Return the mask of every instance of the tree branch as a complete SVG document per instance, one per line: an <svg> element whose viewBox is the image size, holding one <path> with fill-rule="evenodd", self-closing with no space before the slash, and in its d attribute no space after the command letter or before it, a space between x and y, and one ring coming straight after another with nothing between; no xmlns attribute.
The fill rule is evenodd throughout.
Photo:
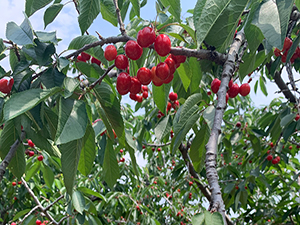
<svg viewBox="0 0 300 225"><path fill-rule="evenodd" d="M288 99L290 102L295 103L297 102L295 97L290 90L281 77L281 73L278 71L276 71L274 77L275 82L278 87L284 95L286 99Z"/></svg>
<svg viewBox="0 0 300 225"><path fill-rule="evenodd" d="M113 0L116 10L117 18L118 18L118 22L120 26L120 30L122 35L125 35L126 33L126 32L123 21L122 20L121 13L120 15L120 10L118 6L118 0Z"/></svg>
<svg viewBox="0 0 300 225"><path fill-rule="evenodd" d="M179 147L179 149L181 153L185 163L191 176L192 176L197 179L194 180L197 186L209 202L211 201L211 194L209 190L201 183L200 182L200 178L198 174L195 170L193 166L193 164L188 153L188 148L182 144ZM225 217L228 225L233 225L233 223L230 219L228 215L226 213Z"/></svg>
<svg viewBox="0 0 300 225"><path fill-rule="evenodd" d="M61 199L65 196L62 195L52 203L46 207L44 208L38 199L37 196L36 197L33 191L32 191L23 177L21 179L23 184L33 199L37 205L37 206L34 207L35 210L38 209L50 220L52 224L58 225L62 223L63 221L69 217L70 216L67 216L63 217L58 223L48 212L48 211L50 208L51 207ZM34 210L32 209L25 217L27 216L28 217ZM22 222L24 219L23 217L23 219Z"/></svg>
<svg viewBox="0 0 300 225"><path fill-rule="evenodd" d="M206 145L206 158L205 162L206 168L206 173L208 181L211 191L211 199L210 204L209 211L213 212L217 211L222 214L225 225L226 225L225 208L220 187L218 181L218 174L216 169L217 149L217 144L219 135L221 131L221 125L223 116L226 106L226 93L228 89L228 84L235 70L235 62L238 56L239 50L245 39L244 31L242 30L238 32L229 50L228 57L225 63L224 63L222 76L221 83L219 90L217 94L219 99L217 103L215 114L214 121L211 133L208 143Z"/></svg>
<svg viewBox="0 0 300 225"><path fill-rule="evenodd" d="M13 145L11 146L10 150L1 163L0 168L0 182L1 182L5 173L6 167L7 167L14 156L20 144L25 137L26 135L25 131L23 131L21 132L20 141L19 139L15 141Z"/></svg>

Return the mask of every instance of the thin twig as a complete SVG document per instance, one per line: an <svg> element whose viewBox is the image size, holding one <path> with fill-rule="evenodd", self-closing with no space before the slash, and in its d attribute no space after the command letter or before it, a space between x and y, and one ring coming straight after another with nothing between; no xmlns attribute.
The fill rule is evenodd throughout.
<svg viewBox="0 0 300 225"><path fill-rule="evenodd" d="M112 65L108 67L108 68L102 76L98 78L95 82L91 84L89 88L92 89L98 84L101 84L102 80L104 79L107 74L108 76L108 74L115 66L115 64L112 64Z"/></svg>
<svg viewBox="0 0 300 225"><path fill-rule="evenodd" d="M122 35L126 35L126 32L124 24L122 20L122 19L119 7L118 6L118 0L113 0L116 10L117 18L118 18L118 22L120 26L120 30Z"/></svg>

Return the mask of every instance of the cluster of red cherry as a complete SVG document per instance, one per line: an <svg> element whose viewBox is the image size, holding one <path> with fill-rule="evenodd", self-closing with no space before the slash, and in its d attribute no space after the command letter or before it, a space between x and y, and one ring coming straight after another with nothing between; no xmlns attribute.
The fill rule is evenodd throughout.
<svg viewBox="0 0 300 225"><path fill-rule="evenodd" d="M278 156L273 159L273 156L269 153L271 153L271 150L268 150L267 153L268 154L266 158L268 161L272 161L272 165L273 163L274 165L279 163L281 158L279 157L281 156ZM272 149L274 146L273 142L272 142L269 144Z"/></svg>
<svg viewBox="0 0 300 225"><path fill-rule="evenodd" d="M30 157L34 156L35 154L35 152L31 150L27 149L25 150L25 154L29 156ZM29 138L27 142L29 147L34 148L35 148L35 144L31 141L33 140L31 140ZM37 157L38 161L43 161L43 157L44 159L43 155L40 155Z"/></svg>
<svg viewBox="0 0 300 225"><path fill-rule="evenodd" d="M128 67L129 65L128 58L132 60L138 60L142 56L143 48L150 47L154 42L154 48L158 55L165 57L170 53L171 47L171 42L169 37L165 34L161 34L156 37L155 31L150 27L145 27L137 33L137 41L129 40L124 46L126 56L123 54L117 55L117 51L114 45L109 45L105 48L104 55L107 60L110 61L114 60L115 66L119 69L125 71L118 74L116 87L120 95L124 95L130 92L130 98L137 101L142 101L142 98L136 94L141 93L145 99L145 91L146 87L141 85L148 85L151 81L156 86L161 86L162 84L171 82L173 78L175 70L186 60L186 56L170 54L166 59L150 69L142 66L137 72L136 77L130 76Z"/></svg>
<svg viewBox="0 0 300 225"><path fill-rule="evenodd" d="M240 86L237 84L232 82L234 81L232 80L231 79L228 85L229 89L226 94L226 103L227 103L230 96L230 98L234 98L239 94L244 97L247 96L250 92L250 87L249 83L245 83ZM217 78L215 78L211 83L211 88L212 92L216 94L218 91L221 84L221 81ZM211 93L210 91L206 94L211 95Z"/></svg>
<svg viewBox="0 0 300 225"><path fill-rule="evenodd" d="M0 91L5 94L9 94L11 91L12 87L14 83L14 79L12 78L4 78L0 79Z"/></svg>
<svg viewBox="0 0 300 225"><path fill-rule="evenodd" d="M173 108L175 111L178 107L179 109L179 104L178 97L177 93L171 92L169 94L169 100L167 104L166 114L167 112L168 114L168 110L169 111ZM165 114L159 110L157 116L159 118L163 117L164 115L165 117ZM173 130L171 133L171 136L173 136Z"/></svg>
<svg viewBox="0 0 300 225"><path fill-rule="evenodd" d="M286 61L288 52L291 47L293 43L291 39L287 37L286 37L284 41L284 45L282 50L280 50L277 48L275 48L274 53L276 57L277 57L281 56L281 60L284 64ZM296 59L300 57L300 48L298 47L297 47L295 52L291 58L290 60L292 64L295 60Z"/></svg>

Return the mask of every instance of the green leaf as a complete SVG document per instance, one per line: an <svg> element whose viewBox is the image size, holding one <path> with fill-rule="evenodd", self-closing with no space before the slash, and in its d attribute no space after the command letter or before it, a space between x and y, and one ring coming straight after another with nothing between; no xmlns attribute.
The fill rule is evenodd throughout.
<svg viewBox="0 0 300 225"><path fill-rule="evenodd" d="M97 37L90 35L83 35L85 36L80 36L73 39L70 44L69 43L68 50L73 49L77 50L83 47L88 44L94 43L99 41ZM108 63L104 56L104 52L101 46L98 46L91 48L86 51L85 52L98 59L105 65L106 65L107 67Z"/></svg>
<svg viewBox="0 0 300 225"><path fill-rule="evenodd" d="M200 115L197 113L198 114L194 114L189 118L188 119L185 124L182 128L178 133L175 133L174 137L172 138L171 147L173 153L179 146L183 140L186 136L186 135L189 131L195 124L198 119L199 119Z"/></svg>
<svg viewBox="0 0 300 225"><path fill-rule="evenodd" d="M189 60L190 73L192 74L190 85L191 94L192 93L194 93L200 90L199 86L202 79L202 75L203 75L199 61L194 57L190 57Z"/></svg>
<svg viewBox="0 0 300 225"><path fill-rule="evenodd" d="M203 213L199 213L201 214L197 214L192 217L192 225L205 225L205 214Z"/></svg>
<svg viewBox="0 0 300 225"><path fill-rule="evenodd" d="M136 145L132 136L128 131L125 131L126 145L126 149L128 149L130 155L131 161L132 164L136 175L139 176L138 170L138 166L136 160L135 153L137 150Z"/></svg>
<svg viewBox="0 0 300 225"><path fill-rule="evenodd" d="M195 28L196 28L196 35L198 43L198 46L202 43L222 13L227 7L230 3L232 1L228 0L198 0L195 7L193 16Z"/></svg>
<svg viewBox="0 0 300 225"><path fill-rule="evenodd" d="M0 156L3 160L10 150L11 146L15 143L15 141L19 139L19 136L13 120L10 120L5 123L3 131L1 132L0 141ZM24 147L22 143L21 143L17 149L16 152L8 166L8 168L12 171L13 175L20 179L23 174L24 174L26 165L24 150Z"/></svg>
<svg viewBox="0 0 300 225"><path fill-rule="evenodd" d="M22 24L19 26L14 22L8 22L6 26L6 38L19 45L22 45L33 44L33 31L31 27L31 25L28 19L29 18L25 18Z"/></svg>
<svg viewBox="0 0 300 225"><path fill-rule="evenodd" d="M44 180L47 186L51 189L52 187L52 185L54 181L54 174L51 168L44 164L41 167L41 172L42 170Z"/></svg>
<svg viewBox="0 0 300 225"><path fill-rule="evenodd" d="M30 166L27 170L26 168L26 173L25 180L28 182L31 178L33 176L37 174L40 169L41 165L41 162L39 161L36 162L30 165Z"/></svg>
<svg viewBox="0 0 300 225"><path fill-rule="evenodd" d="M205 38L205 40L208 44L217 48L221 52L225 52L225 51L231 44L233 40L234 35L237 28L237 24L240 17L241 18L243 12L249 1L250 0L229 0L230 4L225 8L217 18L212 27ZM220 0L216 1L209 1L217 4L220 2L224 2L224 0ZM207 15L211 17L214 15ZM225 22L226 26L223 26Z"/></svg>
<svg viewBox="0 0 300 225"><path fill-rule="evenodd" d="M166 112L166 107L168 99L169 92L171 87L171 86L170 82L169 84L164 84L158 87L159 86L152 85L153 98L155 103L160 111L164 113Z"/></svg>
<svg viewBox="0 0 300 225"><path fill-rule="evenodd" d="M77 189L81 192L86 195L90 195L95 196L105 201L105 202L107 201L105 197L106 196L104 196L99 193L87 188L88 187L78 187Z"/></svg>
<svg viewBox="0 0 300 225"><path fill-rule="evenodd" d="M256 52L249 52L251 53L246 52L245 53L242 59L244 63L240 65L239 74L240 82L242 82L245 77L246 76L253 71L256 59Z"/></svg>
<svg viewBox="0 0 300 225"><path fill-rule="evenodd" d="M170 131L171 127L170 120L170 116L168 115L161 120L159 122L156 126L154 130L155 135L159 142L161 142L161 141Z"/></svg>
<svg viewBox="0 0 300 225"><path fill-rule="evenodd" d="M267 90L265 84L265 82L262 76L261 76L259 80L259 83L261 90L266 97L268 95Z"/></svg>
<svg viewBox="0 0 300 225"><path fill-rule="evenodd" d="M17 93L12 95L9 100L5 103L3 111L4 119L4 121L8 121L10 119L14 118L31 109L36 106L47 98L55 94L60 91L60 88L53 88L48 90L38 89L32 89Z"/></svg>
<svg viewBox="0 0 300 225"><path fill-rule="evenodd" d="M93 166L93 163L95 159L96 155L95 137L95 133L94 130L90 124L88 124L83 140L83 148L82 148L79 162L78 169L83 175L88 176Z"/></svg>
<svg viewBox="0 0 300 225"><path fill-rule="evenodd" d="M279 13L275 2L271 0L265 0L267 1L263 1L257 9L253 19L252 24L253 24L259 28L262 32L269 44L280 49L283 47L282 34L283 31L281 29ZM284 36L286 33L285 31Z"/></svg>
<svg viewBox="0 0 300 225"><path fill-rule="evenodd" d="M58 40L56 36L56 31L50 32L35 31L35 33L38 38L41 42L48 43L52 43L57 44L58 42Z"/></svg>
<svg viewBox="0 0 300 225"><path fill-rule="evenodd" d="M62 171L64 178L64 180L65 186L69 195L71 195L73 191L73 187L75 183L75 179L76 177L78 164L82 147L82 141L83 140L79 139L60 145L60 147L59 147L62 153L61 159Z"/></svg>
<svg viewBox="0 0 300 225"><path fill-rule="evenodd" d="M101 85L98 85L93 89L96 95L96 97L100 103L103 110L104 110L106 117L109 121L116 134L117 135L120 142L124 144L125 142L125 137L124 124L123 119L120 113L121 109L120 108L120 102L119 102L110 86L106 83L102 81Z"/></svg>
<svg viewBox="0 0 300 225"><path fill-rule="evenodd" d="M65 89L64 94L65 98L66 98L70 97L78 86L79 86L80 82L76 79L68 77L65 77L63 84L64 84Z"/></svg>
<svg viewBox="0 0 300 225"><path fill-rule="evenodd" d="M191 111L192 107L195 106L201 101L202 97L200 93L196 93L194 94L189 96L185 102L182 106L181 112L180 113L179 122L183 120L184 120L185 117L186 119L186 115L190 114L189 111Z"/></svg>
<svg viewBox="0 0 300 225"><path fill-rule="evenodd" d="M52 5L46 9L45 13L44 14L44 30L47 26L47 25L51 23L56 17L62 9L64 5L62 4L54 4Z"/></svg>
<svg viewBox="0 0 300 225"><path fill-rule="evenodd" d="M211 130L213 125L215 114L215 107L213 106L209 106L204 110L203 115L203 117L205 121L206 121L210 128Z"/></svg>
<svg viewBox="0 0 300 225"><path fill-rule="evenodd" d="M261 146L260 139L254 135L250 134L249 136L250 138L251 144L256 156L261 153Z"/></svg>
<svg viewBox="0 0 300 225"><path fill-rule="evenodd" d="M224 223L222 215L218 212L212 213L208 211L206 211L204 212L205 216L205 223L208 225L224 225Z"/></svg>
<svg viewBox="0 0 300 225"><path fill-rule="evenodd" d="M78 20L82 35L83 35L86 30L90 27L94 20L98 15L100 12L100 0L79 0L80 11L79 15Z"/></svg>
<svg viewBox="0 0 300 225"><path fill-rule="evenodd" d="M295 117L297 115L293 114L289 114L285 116L281 119L280 125L282 128L291 123Z"/></svg>
<svg viewBox="0 0 300 225"><path fill-rule="evenodd" d="M101 9L101 14L103 19L108 21L109 22L114 26L116 27L118 24L118 20L116 14L116 9L114 5L113 0L101 0L100 3ZM129 0L127 3L127 8L129 5ZM122 8L121 13L122 15L123 10ZM124 20L123 16L122 19ZM124 11L126 12L125 9Z"/></svg>
<svg viewBox="0 0 300 225"><path fill-rule="evenodd" d="M130 0L131 3L133 7L134 11L138 18L139 16L140 18L140 1L138 0Z"/></svg>
<svg viewBox="0 0 300 225"><path fill-rule="evenodd" d="M205 158L206 151L205 146L208 141L210 134L210 129L208 125L204 123L203 122L200 131L198 131L194 139L193 140L190 150L190 156L192 160L196 172L200 173L202 170L204 166Z"/></svg>
<svg viewBox="0 0 300 225"><path fill-rule="evenodd" d="M245 30L244 28L246 38L249 46L249 48L251 52L256 51L259 46L262 42L264 38L264 37L261 31L258 27L254 25L249 23L249 26L246 26Z"/></svg>
<svg viewBox="0 0 300 225"><path fill-rule="evenodd" d="M4 45L3 40L4 39L0 38L0 54L1 54L6 50L6 46Z"/></svg>
<svg viewBox="0 0 300 225"><path fill-rule="evenodd" d="M290 18L291 11L295 0L276 0L276 4L278 9L280 22L281 34L281 39L282 47L286 36L287 31ZM283 48L278 48L281 49Z"/></svg>
<svg viewBox="0 0 300 225"><path fill-rule="evenodd" d="M26 0L25 7L25 12L28 17L29 17L33 14L38 10L44 7L53 1L51 0Z"/></svg>
<svg viewBox="0 0 300 225"><path fill-rule="evenodd" d="M67 99L61 98L59 104L59 119L55 141L56 144L63 144L83 137L86 132L86 130L88 119L85 104L84 102L71 99Z"/></svg>
<svg viewBox="0 0 300 225"><path fill-rule="evenodd" d="M180 19L181 13L181 9L180 0L161 0L161 2L166 8L169 7L168 11L174 16L177 22L179 22L182 20Z"/></svg>
<svg viewBox="0 0 300 225"><path fill-rule="evenodd" d="M14 216L13 221L15 221L29 212L31 209L27 209L23 210L19 212Z"/></svg>
<svg viewBox="0 0 300 225"><path fill-rule="evenodd" d="M84 196L79 191L75 191L74 193L73 191L72 197L72 201L73 205L76 210L77 211L81 214L82 214L84 210L86 205L85 202Z"/></svg>
<svg viewBox="0 0 300 225"><path fill-rule="evenodd" d="M184 62L186 63L180 64L182 65L178 67L175 73L177 72L179 75L182 82L183 86L185 90L186 91L187 91L189 86L191 82L191 78L190 69L188 62Z"/></svg>
<svg viewBox="0 0 300 225"><path fill-rule="evenodd" d="M118 178L120 178L120 173L118 163L116 157L116 155L113 148L113 144L111 140L109 139L108 138L106 147L105 152L103 167L104 179L110 188L114 188L113 187L117 181Z"/></svg>

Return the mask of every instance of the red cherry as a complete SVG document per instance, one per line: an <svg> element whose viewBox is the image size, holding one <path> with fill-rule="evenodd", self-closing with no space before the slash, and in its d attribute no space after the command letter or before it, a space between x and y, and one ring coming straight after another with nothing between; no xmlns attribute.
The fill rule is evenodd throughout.
<svg viewBox="0 0 300 225"><path fill-rule="evenodd" d="M157 151L160 152L161 150L161 148L157 148Z"/></svg>
<svg viewBox="0 0 300 225"><path fill-rule="evenodd" d="M42 156L44 155L40 155L37 157L38 161L42 161L44 157Z"/></svg>
<svg viewBox="0 0 300 225"><path fill-rule="evenodd" d="M193 184L193 182L191 180L189 183L189 186L192 186Z"/></svg>
<svg viewBox="0 0 300 225"><path fill-rule="evenodd" d="M125 55L121 54L117 56L115 60L115 65L118 69L125 70L128 66L129 62L128 64L128 59Z"/></svg>
<svg viewBox="0 0 300 225"><path fill-rule="evenodd" d="M271 151L269 150L268 149L267 154L270 154Z"/></svg>
<svg viewBox="0 0 300 225"><path fill-rule="evenodd" d="M241 127L241 122L237 122L236 125L236 127Z"/></svg>
<svg viewBox="0 0 300 225"><path fill-rule="evenodd" d="M18 184L16 182L12 182L12 186L16 186Z"/></svg>
<svg viewBox="0 0 300 225"><path fill-rule="evenodd" d="M18 225L14 222L12 222L11 225Z"/></svg>
<svg viewBox="0 0 300 225"><path fill-rule="evenodd" d="M133 101L137 101L137 94L134 94L130 93L129 95L130 99L135 100Z"/></svg>
<svg viewBox="0 0 300 225"><path fill-rule="evenodd" d="M167 79L162 82L166 84L167 84L171 82L173 80L174 76L174 74L170 74Z"/></svg>
<svg viewBox="0 0 300 225"><path fill-rule="evenodd" d="M136 60L140 58L143 52L143 50L141 46L135 41L131 40L130 40L126 43L125 48L125 52L128 58L133 59L131 60Z"/></svg>
<svg viewBox="0 0 300 225"><path fill-rule="evenodd" d="M174 58L169 57L168 58L167 57L165 61L164 61L168 66L170 70L170 74L173 74L175 72L176 68L176 64L174 60L172 59Z"/></svg>
<svg viewBox="0 0 300 225"><path fill-rule="evenodd" d="M288 51L292 45L293 43L291 39L287 37L286 37L284 41L284 45L282 51L283 52Z"/></svg>
<svg viewBox="0 0 300 225"><path fill-rule="evenodd" d="M144 99L148 98L148 92L146 91L144 91L142 95Z"/></svg>
<svg viewBox="0 0 300 225"><path fill-rule="evenodd" d="M240 188L237 186L235 186L235 189L238 190Z"/></svg>
<svg viewBox="0 0 300 225"><path fill-rule="evenodd" d="M218 92L221 82L218 78L215 78L212 82L211 84L211 88L212 92L216 94Z"/></svg>
<svg viewBox="0 0 300 225"><path fill-rule="evenodd" d="M85 61L89 60L91 57L90 55L84 52L82 52L81 55L82 59Z"/></svg>
<svg viewBox="0 0 300 225"><path fill-rule="evenodd" d="M169 94L169 99L172 101L174 101L178 99L178 97L177 93L172 92L170 93Z"/></svg>
<svg viewBox="0 0 300 225"><path fill-rule="evenodd" d="M281 55L281 51L277 48L275 48L274 53L275 56L278 57Z"/></svg>
<svg viewBox="0 0 300 225"><path fill-rule="evenodd" d="M131 77L131 82L130 93L135 94L139 93L141 90L141 83L137 78L133 77Z"/></svg>
<svg viewBox="0 0 300 225"><path fill-rule="evenodd" d="M175 109L175 111L178 107L179 109L179 101L177 100L173 102L175 103L172 104L173 109Z"/></svg>
<svg viewBox="0 0 300 225"><path fill-rule="evenodd" d="M273 142L271 142L270 145L271 148L275 147L274 146Z"/></svg>
<svg viewBox="0 0 300 225"><path fill-rule="evenodd" d="M289 150L293 149L292 148L292 146L289 146Z"/></svg>
<svg viewBox="0 0 300 225"><path fill-rule="evenodd" d="M163 34L161 34L156 37L154 45L155 51L156 51L158 55L162 56L166 56L170 52L171 48L171 43L170 39L167 35Z"/></svg>
<svg viewBox="0 0 300 225"><path fill-rule="evenodd" d="M130 89L131 85L131 78L128 73L123 72L119 74L117 78L117 82L116 87L119 93L119 94L124 95L128 93Z"/></svg>
<svg viewBox="0 0 300 225"><path fill-rule="evenodd" d="M87 62L86 61L81 55L80 55L77 56L77 61Z"/></svg>
<svg viewBox="0 0 300 225"><path fill-rule="evenodd" d="M98 65L99 67L101 63L101 61L93 57L92 56L91 63L94 63Z"/></svg>
<svg viewBox="0 0 300 225"><path fill-rule="evenodd" d="M43 223L39 220L36 220L36 225L41 225Z"/></svg>
<svg viewBox="0 0 300 225"><path fill-rule="evenodd" d="M104 57L109 61L113 61L116 57L117 55L117 51L114 45L108 45L105 49L104 53Z"/></svg>
<svg viewBox="0 0 300 225"><path fill-rule="evenodd" d="M211 95L211 91L207 91L207 95L210 96Z"/></svg>
<svg viewBox="0 0 300 225"><path fill-rule="evenodd" d="M230 89L233 84L233 81L232 78L229 82L228 86Z"/></svg>
<svg viewBox="0 0 300 225"><path fill-rule="evenodd" d="M169 101L167 104L167 111L170 111L172 107L172 105Z"/></svg>
<svg viewBox="0 0 300 225"><path fill-rule="evenodd" d="M154 43L156 36L155 31L150 27L146 27L144 28L138 32L137 37L137 41L140 46L145 48L150 46L150 45Z"/></svg>
<svg viewBox="0 0 300 225"><path fill-rule="evenodd" d="M28 145L33 148L34 148L35 144L33 143L31 139L28 139Z"/></svg>
<svg viewBox="0 0 300 225"><path fill-rule="evenodd" d="M300 115L298 113L295 118L295 121L298 121L300 119Z"/></svg>
<svg viewBox="0 0 300 225"><path fill-rule="evenodd" d="M148 92L148 87L143 85L142 88L142 90Z"/></svg>
<svg viewBox="0 0 300 225"><path fill-rule="evenodd" d="M5 94L7 94L11 92L12 87L14 83L14 79L12 78L9 79L3 78L0 81L0 91Z"/></svg>
<svg viewBox="0 0 300 225"><path fill-rule="evenodd" d="M229 98L229 94L227 92L226 94L226 103L228 103Z"/></svg>
<svg viewBox="0 0 300 225"><path fill-rule="evenodd" d="M152 83L156 86L160 86L164 83L163 82L160 78L156 76L156 66L154 66L154 68L153 66L151 70L152 78Z"/></svg>
<svg viewBox="0 0 300 225"><path fill-rule="evenodd" d="M22 181L18 181L19 186L21 183L22 185Z"/></svg>
<svg viewBox="0 0 300 225"><path fill-rule="evenodd" d="M170 74L170 70L167 64L163 62L160 62L156 67L156 76L160 78L163 81L167 79Z"/></svg>
<svg viewBox="0 0 300 225"><path fill-rule="evenodd" d="M145 67L141 67L137 72L137 79L142 83L140 84L148 85L151 81L153 77L152 78L152 74L150 70L151 69L149 69Z"/></svg>
<svg viewBox="0 0 300 225"><path fill-rule="evenodd" d="M265 158L269 161L272 161L273 157L272 155L269 155Z"/></svg>
<svg viewBox="0 0 300 225"><path fill-rule="evenodd" d="M120 153L122 154L123 153L123 149L120 149Z"/></svg>
<svg viewBox="0 0 300 225"><path fill-rule="evenodd" d="M247 96L250 92L250 85L247 83L245 83L241 85L239 89L239 91L240 95L245 96Z"/></svg>
<svg viewBox="0 0 300 225"><path fill-rule="evenodd" d="M155 184L157 184L157 181L152 182Z"/></svg>
<svg viewBox="0 0 300 225"><path fill-rule="evenodd" d="M239 93L239 89L240 91L238 84L234 83L228 91L228 94L230 98L235 98Z"/></svg>
<svg viewBox="0 0 300 225"><path fill-rule="evenodd" d="M140 103L143 101L143 96L137 95L137 100L136 101Z"/></svg>
<svg viewBox="0 0 300 225"><path fill-rule="evenodd" d="M33 155L35 154L34 151L29 151L29 155L28 153L29 157L35 156Z"/></svg>

